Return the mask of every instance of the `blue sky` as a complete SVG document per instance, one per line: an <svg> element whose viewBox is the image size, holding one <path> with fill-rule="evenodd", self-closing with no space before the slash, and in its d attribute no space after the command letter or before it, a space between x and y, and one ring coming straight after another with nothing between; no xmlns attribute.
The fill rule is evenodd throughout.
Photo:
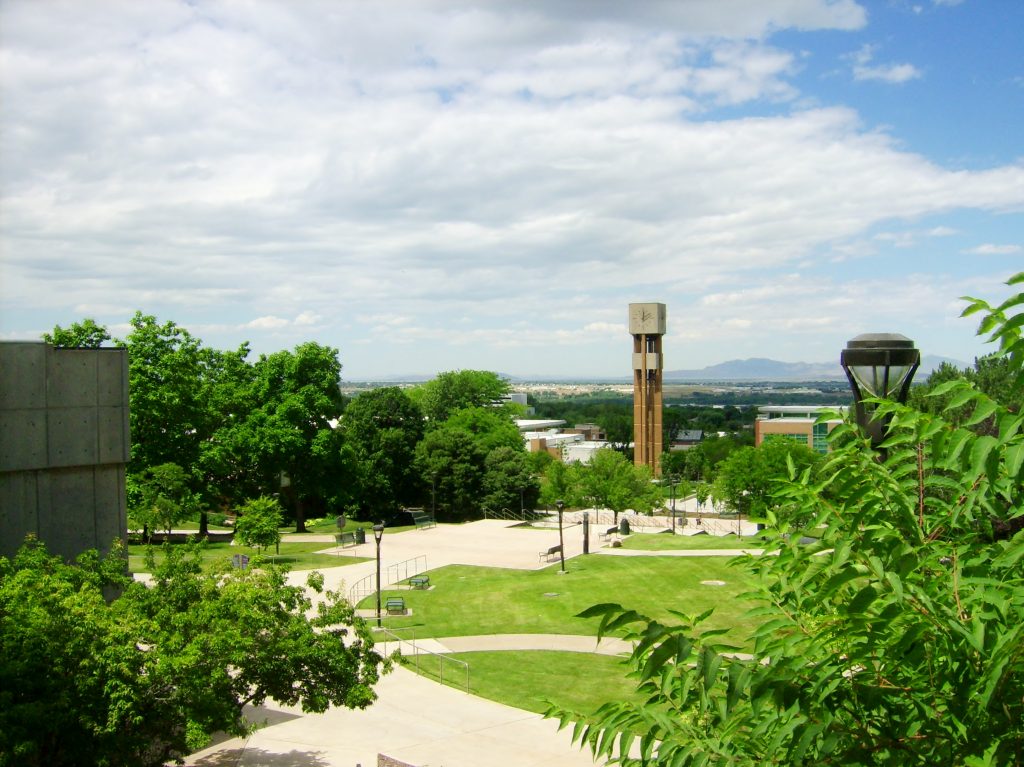
<svg viewBox="0 0 1024 767"><path fill-rule="evenodd" d="M77 2L6 0L0 11L0 339L38 338L44 330L89 316L121 334L135 309L177 322L216 348L249 341L256 354L315 340L338 348L346 377L356 379L481 367L524 376L615 376L629 374L628 302L667 303L666 367L679 370L751 356L813 362L835 359L846 340L862 332L902 332L925 352L968 361L984 351L971 320L958 319L963 294L1001 299L1006 278L1024 268L1024 55L1024 4L1015 0L686 0L630 3L558 0L535 4L464 0L181 2Z"/></svg>

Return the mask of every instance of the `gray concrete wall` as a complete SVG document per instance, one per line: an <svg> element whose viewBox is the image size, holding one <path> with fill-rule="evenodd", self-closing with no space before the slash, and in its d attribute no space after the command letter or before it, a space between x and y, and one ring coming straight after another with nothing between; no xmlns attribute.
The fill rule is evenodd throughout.
<svg viewBox="0 0 1024 767"><path fill-rule="evenodd" d="M127 351L123 349L64 349L33 342L0 342L0 555L11 556L29 532L44 540L52 552L70 559L89 547L107 551L114 539L126 537L125 469L129 456Z"/></svg>

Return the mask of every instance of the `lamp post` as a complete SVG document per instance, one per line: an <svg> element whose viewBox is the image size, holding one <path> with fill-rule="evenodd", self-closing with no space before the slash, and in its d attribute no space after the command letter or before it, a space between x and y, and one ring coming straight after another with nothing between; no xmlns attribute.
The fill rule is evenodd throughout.
<svg viewBox="0 0 1024 767"><path fill-rule="evenodd" d="M556 505L558 515L559 531L559 548L561 572L565 572L564 544L563 535L563 514L565 503L561 500L557 500L555 505Z"/></svg>
<svg viewBox="0 0 1024 767"><path fill-rule="evenodd" d="M920 363L920 352L916 349L912 340L900 334L888 333L869 333L859 335L849 341L841 356L841 365L850 383L853 393L857 422L876 448L885 438L885 424L872 417L873 405L863 402L867 398L891 399L901 403L905 403L913 377Z"/></svg>
<svg viewBox="0 0 1024 767"><path fill-rule="evenodd" d="M376 544L376 610L377 627L381 628L381 591L382 587L381 578L381 557L380 548L385 526L382 521L372 526L372 530Z"/></svg>
<svg viewBox="0 0 1024 767"><path fill-rule="evenodd" d="M671 503L672 529L674 535L676 531L676 515L675 494L675 490L678 483L678 476L674 474L669 476Z"/></svg>

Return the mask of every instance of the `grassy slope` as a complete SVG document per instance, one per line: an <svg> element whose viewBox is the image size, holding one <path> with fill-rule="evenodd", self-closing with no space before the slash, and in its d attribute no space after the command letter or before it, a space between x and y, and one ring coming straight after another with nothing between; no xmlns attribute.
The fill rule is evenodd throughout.
<svg viewBox="0 0 1024 767"><path fill-rule="evenodd" d="M693 615L716 608L708 627L739 627L732 640L741 642L750 627L743 616L750 605L738 597L751 585L742 568L730 565L730 558L620 557L592 556L575 558L567 562L567 574L560 576L557 563L537 572L451 565L431 572L431 591L385 591L382 596L402 595L413 614L407 617L388 617L389 627L414 627L416 637L514 633L552 633L594 635L598 622L574 617L595 603L616 602L658 619L671 620L670 609ZM701 585L704 580L725 580L723 587ZM362 607L372 607L372 598L364 601Z"/></svg>
<svg viewBox="0 0 1024 767"><path fill-rule="evenodd" d="M280 545L280 555L275 555L273 548L262 554L269 560L286 566L293 570L321 569L346 565L366 561L366 559L345 555L339 556L318 554L314 552L332 547L329 543L295 543L285 542ZM210 567L225 560L230 561L234 554L243 554L254 558L258 555L256 549L227 543L206 543L202 555L204 566ZM135 573L149 571L145 561L146 545L129 545L129 571ZM158 562L162 556L160 546L153 546Z"/></svg>
<svg viewBox="0 0 1024 767"><path fill-rule="evenodd" d="M581 653L545 651L526 651L522 652L480 652L462 653L451 656L470 665L470 690L472 694L536 713L543 713L553 704L573 710L591 712L610 699L641 701L635 682L625 677L628 669L621 658ZM443 683L464 690L466 672L455 664L445 663ZM439 659L422 655L419 660L419 673L438 681Z"/></svg>

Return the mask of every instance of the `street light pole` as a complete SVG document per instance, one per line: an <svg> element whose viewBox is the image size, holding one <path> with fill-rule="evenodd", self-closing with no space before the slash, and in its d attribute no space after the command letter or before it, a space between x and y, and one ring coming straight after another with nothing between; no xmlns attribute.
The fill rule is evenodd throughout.
<svg viewBox="0 0 1024 767"><path fill-rule="evenodd" d="M561 500L556 501L556 506L558 514L559 532L559 550L561 566L561 572L565 572L564 542L563 537L563 518L564 502Z"/></svg>
<svg viewBox="0 0 1024 767"><path fill-rule="evenodd" d="M381 543L384 530L384 523L380 522L372 526L373 533L376 544L376 613L377 628L381 628L381 591L382 587L381 578Z"/></svg>

